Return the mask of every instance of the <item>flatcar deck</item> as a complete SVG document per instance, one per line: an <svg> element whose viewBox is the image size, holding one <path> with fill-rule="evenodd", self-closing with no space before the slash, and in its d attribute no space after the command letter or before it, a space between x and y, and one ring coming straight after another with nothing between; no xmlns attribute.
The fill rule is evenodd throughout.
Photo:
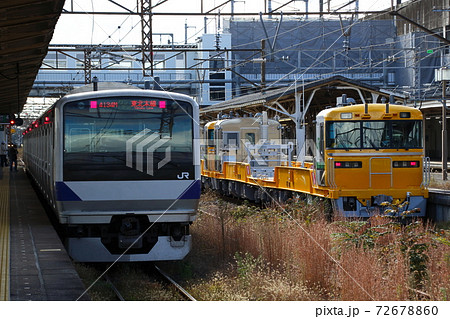
<svg viewBox="0 0 450 319"><path fill-rule="evenodd" d="M0 300L22 301L27 300L35 300L39 301L50 300L75 300L83 293L85 289L66 252L60 240L50 222L37 196L23 170L16 172L11 172L6 168L0 168L0 261L1 271Z"/></svg>

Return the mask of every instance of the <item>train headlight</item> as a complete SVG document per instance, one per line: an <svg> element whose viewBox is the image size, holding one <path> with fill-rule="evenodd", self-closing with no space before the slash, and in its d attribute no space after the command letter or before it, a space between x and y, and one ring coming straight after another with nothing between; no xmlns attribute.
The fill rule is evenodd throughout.
<svg viewBox="0 0 450 319"><path fill-rule="evenodd" d="M352 113L341 113L340 116L341 119L352 119Z"/></svg>
<svg viewBox="0 0 450 319"><path fill-rule="evenodd" d="M400 112L400 118L411 118L411 113L409 112Z"/></svg>

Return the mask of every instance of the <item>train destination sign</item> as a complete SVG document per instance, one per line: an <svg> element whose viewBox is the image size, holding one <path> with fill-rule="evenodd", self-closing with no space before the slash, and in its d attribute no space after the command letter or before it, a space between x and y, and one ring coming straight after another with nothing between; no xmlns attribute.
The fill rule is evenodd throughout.
<svg viewBox="0 0 450 319"><path fill-rule="evenodd" d="M155 100L133 99L129 99L125 100L116 101L94 100L90 100L90 109L113 109L115 108L126 109L128 108L136 110L145 110L162 109L166 109L167 104L167 100Z"/></svg>

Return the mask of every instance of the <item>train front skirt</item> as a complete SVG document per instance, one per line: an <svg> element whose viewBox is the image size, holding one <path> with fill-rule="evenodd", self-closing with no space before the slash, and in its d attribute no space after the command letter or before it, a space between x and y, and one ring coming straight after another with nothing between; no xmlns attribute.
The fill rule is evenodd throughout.
<svg viewBox="0 0 450 319"><path fill-rule="evenodd" d="M392 207L389 205L380 205L381 203L372 204L371 206L365 206L353 197L340 197L337 199L333 200L334 204L334 210L340 213L342 216L351 218L352 217L367 218L376 215L384 215L400 217L426 217L426 208L427 200L422 196L407 196L403 205L393 205Z"/></svg>
<svg viewBox="0 0 450 319"><path fill-rule="evenodd" d="M101 241L101 238L70 238L66 239L66 247L68 247L68 253L75 261L82 262L113 262L117 261L122 262L148 261L181 260L189 253L192 243L191 235L184 235L182 239L177 241L170 236L159 236L158 240L151 250L145 254L111 254ZM85 248L89 246L89 250Z"/></svg>

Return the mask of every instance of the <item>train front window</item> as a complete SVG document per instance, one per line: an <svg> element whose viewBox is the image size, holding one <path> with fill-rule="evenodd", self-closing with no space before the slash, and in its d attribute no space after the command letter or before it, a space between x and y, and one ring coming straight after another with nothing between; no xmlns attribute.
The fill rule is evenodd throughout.
<svg viewBox="0 0 450 319"><path fill-rule="evenodd" d="M361 148L361 138L360 140L361 123L357 121L338 121L334 122L328 122L326 127L327 131L326 138L326 147L329 148L346 149L357 148Z"/></svg>
<svg viewBox="0 0 450 319"><path fill-rule="evenodd" d="M331 149L401 149L422 148L422 122L417 120L392 120L388 121L342 121L328 122L326 128L326 148Z"/></svg>
<svg viewBox="0 0 450 319"><path fill-rule="evenodd" d="M156 98L144 97L116 97L77 101L68 103L64 107L64 151L63 178L67 181L85 181L177 179L179 175L194 178L193 157L193 138L192 105L187 102Z"/></svg>
<svg viewBox="0 0 450 319"><path fill-rule="evenodd" d="M390 127L389 122L385 121L375 121L371 122L365 121L367 122L362 122L363 128L363 148L373 148L378 149L383 148L387 148L390 146L389 141L390 131Z"/></svg>
<svg viewBox="0 0 450 319"><path fill-rule="evenodd" d="M391 148L407 148L405 149L414 148L422 148L422 121L392 121L392 137Z"/></svg>

